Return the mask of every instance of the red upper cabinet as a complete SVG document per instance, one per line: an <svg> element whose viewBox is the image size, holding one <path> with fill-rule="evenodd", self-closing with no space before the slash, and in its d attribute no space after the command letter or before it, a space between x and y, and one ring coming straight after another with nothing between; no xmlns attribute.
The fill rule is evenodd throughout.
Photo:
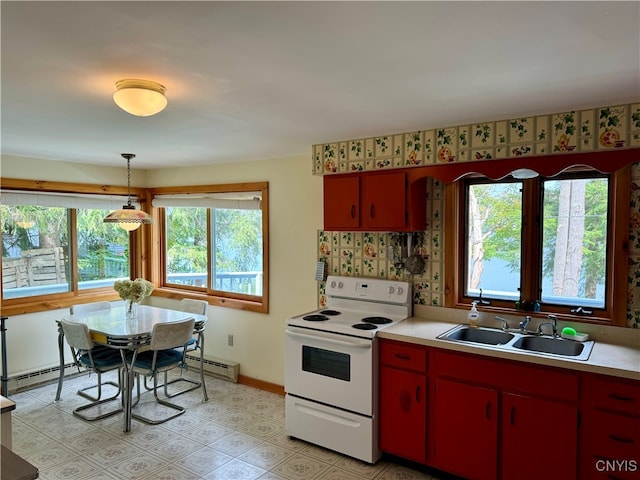
<svg viewBox="0 0 640 480"><path fill-rule="evenodd" d="M324 229L338 231L418 231L426 229L426 181L422 178L410 184L407 174L403 169L386 172L370 172L339 175L328 175L324 177Z"/></svg>
<svg viewBox="0 0 640 480"><path fill-rule="evenodd" d="M394 172L376 175L367 175L362 178L361 202L362 216L362 227L371 230L391 230L404 229L406 225L407 214L406 181L405 173Z"/></svg>
<svg viewBox="0 0 640 480"><path fill-rule="evenodd" d="M360 222L360 178L356 176L324 176L324 230L355 230L359 228Z"/></svg>

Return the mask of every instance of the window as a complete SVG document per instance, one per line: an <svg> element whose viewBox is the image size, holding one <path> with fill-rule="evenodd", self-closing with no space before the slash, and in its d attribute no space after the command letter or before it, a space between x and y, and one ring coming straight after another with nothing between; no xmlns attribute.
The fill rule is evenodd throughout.
<svg viewBox="0 0 640 480"><path fill-rule="evenodd" d="M154 189L152 204L160 210L161 225L159 234L162 246L160 253L162 260L161 284L169 292L178 290L195 295L206 295L212 304L264 312L268 311L266 290L268 277L267 268L267 183L189 187L188 194L177 189Z"/></svg>
<svg viewBox="0 0 640 480"><path fill-rule="evenodd" d="M448 195L458 195L459 201L448 200L450 205L457 205L458 225L450 230L455 239L452 252L460 252L448 264L458 277L451 276L449 281L455 283L453 301L460 307L478 299L487 309L535 311L584 319L624 323L616 303L624 304L626 296L626 277L615 273L613 266L626 260L622 239L628 226L624 211L613 206L628 204L628 189L619 188L625 174L621 173L606 175L590 170L581 170L549 178L539 177L523 180L507 177L499 182L484 178L474 178L457 182Z"/></svg>
<svg viewBox="0 0 640 480"><path fill-rule="evenodd" d="M129 234L115 225L102 223L103 218L110 212L110 208L92 208L119 204L122 199L92 197L87 195L32 193L25 192L3 191L0 212L2 223L2 301L22 302L35 297L47 296L72 297L99 289L111 289L115 280L130 277Z"/></svg>

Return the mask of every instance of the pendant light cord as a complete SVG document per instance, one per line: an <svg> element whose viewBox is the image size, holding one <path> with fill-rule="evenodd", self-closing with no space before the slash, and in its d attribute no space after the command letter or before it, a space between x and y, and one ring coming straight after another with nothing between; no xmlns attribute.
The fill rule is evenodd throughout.
<svg viewBox="0 0 640 480"><path fill-rule="evenodd" d="M130 181L131 176L130 169L130 160L135 157L135 154L126 153L122 153L124 154L120 154L127 160L127 173L128 195L128 199L127 206L131 206L132 205L131 198L130 187L131 179Z"/></svg>

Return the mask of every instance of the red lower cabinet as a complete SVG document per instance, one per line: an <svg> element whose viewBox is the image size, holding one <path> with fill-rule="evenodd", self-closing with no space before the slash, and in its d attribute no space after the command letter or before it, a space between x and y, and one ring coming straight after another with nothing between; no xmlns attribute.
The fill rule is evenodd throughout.
<svg viewBox="0 0 640 480"><path fill-rule="evenodd" d="M502 471L501 478L505 480L577 479L578 410L576 406L559 402L508 393L502 395L502 437L501 441Z"/></svg>
<svg viewBox="0 0 640 480"><path fill-rule="evenodd" d="M640 479L640 419L614 413L595 411L586 416L584 424L585 454L582 464L583 478L588 479L629 480L634 479Z"/></svg>
<svg viewBox="0 0 640 480"><path fill-rule="evenodd" d="M490 388L480 387L446 379L437 379L435 391L435 419L434 432L435 462L438 468L471 480L493 480L497 479L498 405L498 392Z"/></svg>
<svg viewBox="0 0 640 480"><path fill-rule="evenodd" d="M584 380L583 391L584 406L583 411L581 479L636 480L640 479L640 381L624 380L601 375L587 375Z"/></svg>
<svg viewBox="0 0 640 480"><path fill-rule="evenodd" d="M423 347L382 339L380 346L380 421L379 444L382 451L417 462L426 463L427 453L427 415L429 404L429 396L427 378L427 351Z"/></svg>
<svg viewBox="0 0 640 480"><path fill-rule="evenodd" d="M426 458L426 452L427 381L424 375L387 367L381 367L381 385L380 402L381 406L380 427L380 447L382 451L418 462L424 463Z"/></svg>
<svg viewBox="0 0 640 480"><path fill-rule="evenodd" d="M480 355L414 345L382 338L380 352L380 444L383 451L471 480L640 480L640 382L632 380Z"/></svg>

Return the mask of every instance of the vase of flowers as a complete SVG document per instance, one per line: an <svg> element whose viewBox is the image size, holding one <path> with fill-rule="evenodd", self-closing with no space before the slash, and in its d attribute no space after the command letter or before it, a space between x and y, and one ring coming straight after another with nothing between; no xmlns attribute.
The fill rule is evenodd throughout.
<svg viewBox="0 0 640 480"><path fill-rule="evenodd" d="M145 298L150 295L154 288L153 284L145 279L141 278L137 278L134 280L119 280L114 283L114 288L122 299L126 301L126 310L127 318L136 318L136 312L137 304Z"/></svg>

